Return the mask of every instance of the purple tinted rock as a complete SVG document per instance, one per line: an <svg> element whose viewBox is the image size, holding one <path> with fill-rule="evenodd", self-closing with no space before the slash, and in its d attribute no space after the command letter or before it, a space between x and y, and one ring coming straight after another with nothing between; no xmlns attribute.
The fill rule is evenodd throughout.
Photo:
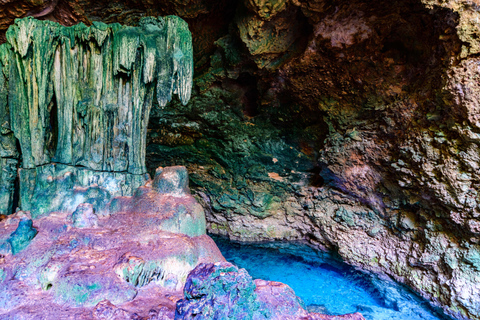
<svg viewBox="0 0 480 320"><path fill-rule="evenodd" d="M267 312L271 315L271 319L295 319L306 316L308 312L304 310L301 300L296 296L293 290L288 285L278 282L261 280L257 279L255 282L256 286L257 300L261 302L263 307L269 311Z"/></svg>
<svg viewBox="0 0 480 320"><path fill-rule="evenodd" d="M98 217L94 211L93 205L89 203L82 203L77 206L75 210L72 215L73 226L80 228L87 228L96 227L98 223Z"/></svg>
<svg viewBox="0 0 480 320"><path fill-rule="evenodd" d="M107 300L106 300L99 302L96 306L93 312L94 319L96 320L125 319L130 319L129 315L127 311L117 307Z"/></svg>
<svg viewBox="0 0 480 320"><path fill-rule="evenodd" d="M184 289L185 299L178 301L176 310L175 319L269 319L268 315L257 300L257 296L255 292L255 284L251 277L244 269L240 269L228 262L214 263L216 264L209 263L200 265L190 272Z"/></svg>

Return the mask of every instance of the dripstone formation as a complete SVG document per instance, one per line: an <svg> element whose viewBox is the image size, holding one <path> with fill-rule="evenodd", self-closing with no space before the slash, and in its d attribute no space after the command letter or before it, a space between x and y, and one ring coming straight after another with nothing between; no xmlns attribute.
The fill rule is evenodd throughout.
<svg viewBox="0 0 480 320"><path fill-rule="evenodd" d="M7 43L0 46L0 106L3 118L2 169L5 173L2 195L4 199L2 214L12 211L14 176L11 170L21 149L21 160L19 175L20 207L32 212L33 217L56 210L74 210L79 203L98 200L94 194L103 193L100 198L128 195L146 182L145 152L147 127L153 100L160 106L165 106L175 93L184 105L190 99L193 70L191 36L186 22L171 15L164 18L145 18L135 27L97 23L90 27L81 24L68 28L55 23L28 18L16 21L7 33ZM97 203L97 210L103 210L103 203ZM20 150L14 151L17 138ZM79 192L77 188L89 188Z"/></svg>

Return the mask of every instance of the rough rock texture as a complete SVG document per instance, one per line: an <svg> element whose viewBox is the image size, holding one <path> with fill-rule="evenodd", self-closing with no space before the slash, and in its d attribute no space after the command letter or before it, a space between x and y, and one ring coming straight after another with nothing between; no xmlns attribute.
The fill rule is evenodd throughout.
<svg viewBox="0 0 480 320"><path fill-rule="evenodd" d="M318 319L345 319L360 320L364 319L359 313L341 316L331 316L309 313L303 309L302 304L291 288L284 284L276 282L261 280L253 280L244 269L239 269L235 266L227 262L201 264L189 273L184 290L185 298L177 302L175 319L282 319L286 320L295 319L313 320Z"/></svg>
<svg viewBox="0 0 480 320"><path fill-rule="evenodd" d="M156 213L161 215L161 221L156 222L163 229L178 233L185 234L189 236L198 236L206 233L206 223L204 210L191 194L188 185L188 175L185 167L179 166L174 167L157 168L155 178L144 186L137 189L133 197L129 198L119 198L112 200L109 211L113 212L125 210L140 214L147 212Z"/></svg>
<svg viewBox="0 0 480 320"><path fill-rule="evenodd" d="M306 319L348 319L359 320L364 319L360 314L332 317L309 313L302 308L300 300L289 287L281 283L258 280L253 281L246 271L226 262L215 243L206 233L204 211L190 194L188 187L188 176L184 167L158 168L156 178L137 190L134 197L120 197L113 200L116 204L114 214L107 216L96 216L92 204L84 203L79 205L73 214L55 212L32 221L25 212L20 211L0 222L0 319L7 319L158 319ZM155 186L169 186L168 190L160 189Z"/></svg>
<svg viewBox="0 0 480 320"><path fill-rule="evenodd" d="M71 216L66 212L56 212L35 220L28 219L22 211L10 216L0 223L0 252L1 256L0 279L0 318L5 319L40 319L47 314L48 318L65 319L72 317L76 319L111 319L111 314L124 314L123 318L131 318L135 312L142 317L154 312L159 320L162 314L169 319L173 318L174 303L182 297L181 292L189 272L198 264L225 261L211 238L206 235L204 212L186 188L180 193L155 193L155 199L163 205L156 207L145 198L133 197L123 197L113 199L124 203L123 210L118 207L114 215L100 217L96 215L91 204L80 204ZM174 173L180 171L185 181L185 168L164 168L174 177L182 176ZM176 210L168 204L172 196L176 197L176 206L182 206L182 210ZM155 180L166 179L163 185L179 181L163 176ZM184 220L188 227L174 228ZM134 208L145 210L131 210L133 201L139 205ZM201 221L199 225L192 222L192 217Z"/></svg>
<svg viewBox="0 0 480 320"><path fill-rule="evenodd" d="M97 23L90 27L81 24L68 28L55 23L27 18L17 21L7 32L7 44L2 45L2 70L7 80L8 92L0 98L8 103L11 121L11 129L19 140L22 152L23 168L33 168L53 161L74 166L80 165L95 170L140 174L145 173L144 161L145 135L154 91L159 106L165 106L171 99L174 92L185 105L191 96L192 60L191 36L184 21L173 16L158 19L150 18L143 19L137 28Z"/></svg>
<svg viewBox="0 0 480 320"><path fill-rule="evenodd" d="M10 246L12 254L14 255L25 249L38 232L34 227L33 229L33 223L31 219L24 218L19 220L17 229L14 231L6 241L8 243L3 243L1 246L3 247Z"/></svg>
<svg viewBox="0 0 480 320"><path fill-rule="evenodd" d="M109 201L115 197L132 195L138 186L142 186L148 179L148 175L138 175L121 172L106 172L91 170L81 167L77 167L55 163L51 163L34 169L19 169L19 193L20 201L19 205L23 210L31 212L33 218L47 214L53 211L65 211L71 213L82 203L88 203L92 204L98 213L104 213L108 209Z"/></svg>
<svg viewBox="0 0 480 320"><path fill-rule="evenodd" d="M89 1L81 0L37 1L14 1L0 1L0 24L4 30L18 17L30 14L68 24L80 21L90 24L94 21L136 23L142 15L177 14L186 19L193 34L194 59L196 68L195 85L191 101L185 107L176 102L165 108L154 108L151 113L147 142L147 168L152 175L157 166L187 165L196 194L207 209L208 230L246 241L268 239L305 240L319 248L336 250L348 263L387 274L407 284L457 318L480 319L479 214L479 158L478 88L480 39L478 21L480 10L477 2L464 0L348 1L299 0L285 1L203 1ZM2 125L1 140L8 152L1 177L2 187L10 190L14 170L17 157L9 128ZM6 192L5 210L9 210L15 198Z"/></svg>
<svg viewBox="0 0 480 320"><path fill-rule="evenodd" d="M146 181L145 153L147 125L154 98L157 105L164 107L176 93L183 104L187 103L191 94L193 67L191 35L185 22L177 17L170 16L163 18L146 18L141 20L138 27L127 27L116 24L108 25L98 22L89 27L79 24L73 27L65 27L53 22L36 20L30 17L16 21L7 31L7 43L0 46L0 74L2 89L0 93L0 105L5 121L2 125L6 131L4 153L0 154L6 173L9 173L17 155L13 134L18 140L21 151L21 169L19 181L21 209L32 211L34 216L62 209L63 202L77 195L71 195L75 187L89 187L93 184L112 196L129 195ZM3 178L6 208L12 209L11 198L13 181L10 174Z"/></svg>
<svg viewBox="0 0 480 320"><path fill-rule="evenodd" d="M69 28L50 21L39 21L30 17L16 20L6 33L7 43L0 46L1 105L4 119L5 135L4 159L18 161L18 186L12 188L13 181L6 179L4 193L10 192L5 211L15 208L15 196L19 197L17 213L3 217L0 226L0 316L7 319L69 318L82 319L172 319L172 302L177 302L188 273L197 265L225 261L213 241L207 236L204 210L189 192L187 168L179 166L157 169L153 181L147 177L145 162L146 132L151 107L164 108L175 93L183 106L190 100L193 68L191 37L186 22L176 17L170 16L165 18L143 18L135 28L94 22L90 28L81 23ZM214 302L209 309L200 312L204 318L219 317L242 318L262 307L265 311L264 319L324 319L322 315L309 315L301 306L293 291L283 284L258 281L259 295L252 293L258 287L243 269L241 277L227 280L213 278L207 283L209 299ZM36 17L51 14L59 2L53 1L39 13L26 13ZM224 308L225 295L238 300L232 312ZM184 310L176 310L177 318L191 318ZM186 290L187 298L195 297L191 283ZM236 285L234 297L223 285Z"/></svg>

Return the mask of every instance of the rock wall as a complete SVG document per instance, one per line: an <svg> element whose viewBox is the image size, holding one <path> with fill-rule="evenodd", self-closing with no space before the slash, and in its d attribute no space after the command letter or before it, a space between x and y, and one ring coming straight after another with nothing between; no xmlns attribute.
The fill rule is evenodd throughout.
<svg viewBox="0 0 480 320"><path fill-rule="evenodd" d="M480 10L474 1L324 1L318 0L264 1L107 1L62 0L48 2L24 1L0 3L1 26L5 29L17 17L31 14L68 25L80 21L91 24L95 21L135 23L144 15L176 14L186 19L192 32L195 67L194 89L191 101L183 106L178 100L164 108L154 107L151 113L147 139L147 169L152 173L157 166L186 165L189 171L193 188L207 210L208 227L211 232L246 241L273 239L304 240L319 248L334 250L349 263L389 275L407 284L459 319L480 319L479 214L478 87L479 30L477 20ZM13 152L4 157L14 162L18 156ZM2 137L11 133L4 129Z"/></svg>
<svg viewBox="0 0 480 320"><path fill-rule="evenodd" d="M476 259L478 255L476 179L475 122L476 58L473 54L474 40L466 41L463 12L456 7L415 2L354 2L312 2L288 3L275 9L240 5L232 32L216 42L219 48L212 56L210 70L196 77L199 94L188 107L153 113L148 158L164 163L191 164L192 181L198 185L197 193L207 207L210 232L225 235L238 240L253 241L270 239L305 240L317 247L335 251L348 262L359 267L387 274L410 286L457 318L478 319L480 303L477 299L479 274ZM468 7L472 15L476 9Z"/></svg>

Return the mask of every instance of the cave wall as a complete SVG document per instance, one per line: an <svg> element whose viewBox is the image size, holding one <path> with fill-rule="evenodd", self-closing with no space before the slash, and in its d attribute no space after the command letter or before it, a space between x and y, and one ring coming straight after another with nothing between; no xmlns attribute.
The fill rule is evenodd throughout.
<svg viewBox="0 0 480 320"><path fill-rule="evenodd" d="M195 70L194 89L191 101L183 106L178 100L165 107L154 106L150 116L146 150L147 168L152 174L156 166L185 165L189 170L192 188L206 209L209 232L244 241L275 240L304 240L319 248L334 250L349 263L389 275L411 287L458 318L480 319L480 265L479 148L480 130L478 98L479 57L480 49L478 19L480 8L473 1L323 1L319 0L265 1L186 0L158 1L108 1L54 0L4 1L0 2L0 30L6 30L15 17L31 15L69 25L79 22L89 25L96 21L136 24L144 15L176 14L186 20L193 35ZM15 148L1 159L16 161ZM5 173L0 179L13 179Z"/></svg>

